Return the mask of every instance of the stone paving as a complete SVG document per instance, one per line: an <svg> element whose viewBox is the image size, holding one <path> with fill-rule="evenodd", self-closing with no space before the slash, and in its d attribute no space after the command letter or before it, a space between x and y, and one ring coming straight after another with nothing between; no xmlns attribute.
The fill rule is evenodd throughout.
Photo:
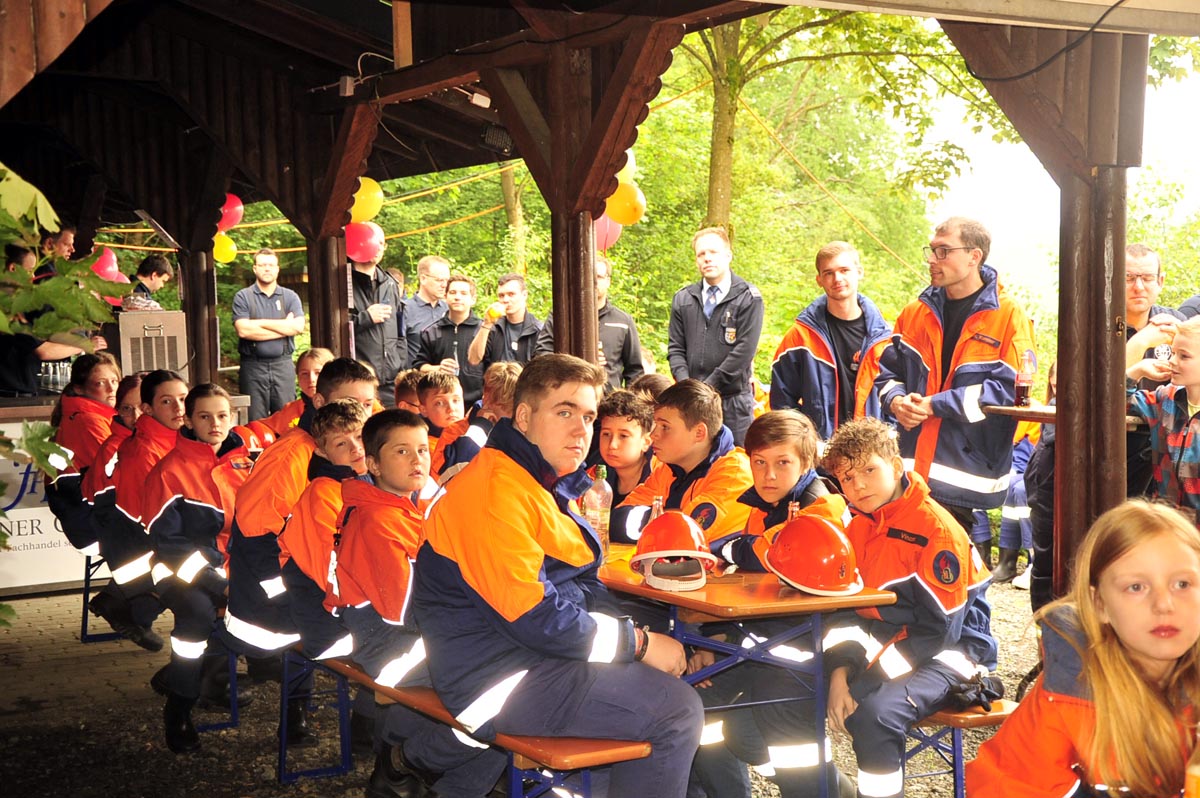
<svg viewBox="0 0 1200 798"><path fill-rule="evenodd" d="M6 688L0 695L0 730L19 719L29 721L29 714L52 713L60 720L83 719L103 707L128 705L132 702L160 702L149 687L149 678L169 660L169 645L159 652L151 653L124 639L85 644L80 643L81 591L62 594L0 601L9 605L15 612L11 627L0 628L0 676ZM167 641L171 622L168 612L159 618L154 628ZM112 631L103 620L90 616L89 630L92 634Z"/></svg>

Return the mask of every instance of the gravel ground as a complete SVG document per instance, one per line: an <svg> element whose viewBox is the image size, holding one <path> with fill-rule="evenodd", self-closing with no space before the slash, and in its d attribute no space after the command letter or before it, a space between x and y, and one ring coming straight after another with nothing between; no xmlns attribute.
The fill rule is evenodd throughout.
<svg viewBox="0 0 1200 798"><path fill-rule="evenodd" d="M274 684L244 688L256 701L243 712L240 728L202 733L203 750L190 756L174 756L163 745L161 729L161 700L147 688L122 703L110 701L89 707L83 700L54 710L20 711L19 706L41 707L38 696L19 697L11 711L0 712L0 778L4 795L73 798L170 798L187 796L265 798L280 796L322 796L326 798L357 798L362 794L373 763L359 760L351 774L335 779L305 780L283 787L275 779L278 688ZM1018 682L1036 662L1036 645L1029 623L1028 593L1003 584L988 590L993 607L993 630L1000 642L1000 670L1009 697L1013 697ZM314 724L323 737L320 746L302 751L299 766L309 767L336 759L336 718L329 712L317 716ZM953 795L948 775L908 782L906 794L920 798ZM844 773L856 772L847 739L834 740L835 756ZM771 784L756 779L755 798L778 795ZM9 699L24 689L19 678L7 673ZM969 758L985 733L969 732L966 736ZM0 637L0 662L7 664L12 658L8 641ZM197 722L213 722L221 719L213 713L197 713ZM106 643L88 647L88 651L129 644ZM20 633L20 617L10 634ZM55 667L50 661L33 666Z"/></svg>

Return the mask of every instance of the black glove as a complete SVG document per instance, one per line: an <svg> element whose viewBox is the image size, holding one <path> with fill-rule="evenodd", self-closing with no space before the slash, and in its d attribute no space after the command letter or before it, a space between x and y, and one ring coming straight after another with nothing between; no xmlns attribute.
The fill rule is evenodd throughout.
<svg viewBox="0 0 1200 798"><path fill-rule="evenodd" d="M963 711L976 706L982 707L986 711L991 711L992 707L991 702L1002 698L1004 694L1004 685L998 677L992 676L982 676L977 674L968 681L962 682L952 687L947 696L946 708L955 711Z"/></svg>

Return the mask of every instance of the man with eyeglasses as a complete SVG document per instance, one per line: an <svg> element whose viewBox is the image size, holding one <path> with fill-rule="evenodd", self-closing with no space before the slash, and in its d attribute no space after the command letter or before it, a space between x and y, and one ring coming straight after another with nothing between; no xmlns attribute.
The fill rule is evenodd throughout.
<svg viewBox="0 0 1200 798"><path fill-rule="evenodd" d="M1007 494L1016 420L1010 417L985 415L982 406L1015 404L1015 380L1023 354L1034 351L1032 322L1000 285L997 270L986 264L991 235L979 221L955 216L939 225L925 251L931 285L902 311L893 330L892 343L883 351L877 383L885 419L896 421L900 427L899 444L907 467L920 473L928 482L932 496L945 507L966 531L973 528L972 510L1001 507ZM991 539L974 541L985 564L991 567ZM963 563L950 563L947 575L965 567Z"/></svg>
<svg viewBox="0 0 1200 798"><path fill-rule="evenodd" d="M448 306L445 300L450 274L450 264L445 258L429 254L418 261L418 289L406 305L406 319L409 356L409 363L415 362L420 349L420 333L447 313Z"/></svg>
<svg viewBox="0 0 1200 798"><path fill-rule="evenodd" d="M1134 243L1126 246L1126 364L1127 388L1151 390L1168 382L1171 376L1170 359L1172 352L1170 345L1178 325L1185 317L1179 311L1156 304L1165 282L1165 276L1158 253L1144 244ZM1127 431L1127 495L1131 497L1146 495L1150 492L1153 469L1150 435L1145 427Z"/></svg>

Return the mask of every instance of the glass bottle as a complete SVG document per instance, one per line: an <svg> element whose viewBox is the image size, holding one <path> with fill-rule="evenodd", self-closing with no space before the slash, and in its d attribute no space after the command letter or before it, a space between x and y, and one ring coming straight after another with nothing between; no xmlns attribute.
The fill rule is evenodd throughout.
<svg viewBox="0 0 1200 798"><path fill-rule="evenodd" d="M663 514L663 496L655 496L653 500L652 506L649 519L651 521Z"/></svg>

